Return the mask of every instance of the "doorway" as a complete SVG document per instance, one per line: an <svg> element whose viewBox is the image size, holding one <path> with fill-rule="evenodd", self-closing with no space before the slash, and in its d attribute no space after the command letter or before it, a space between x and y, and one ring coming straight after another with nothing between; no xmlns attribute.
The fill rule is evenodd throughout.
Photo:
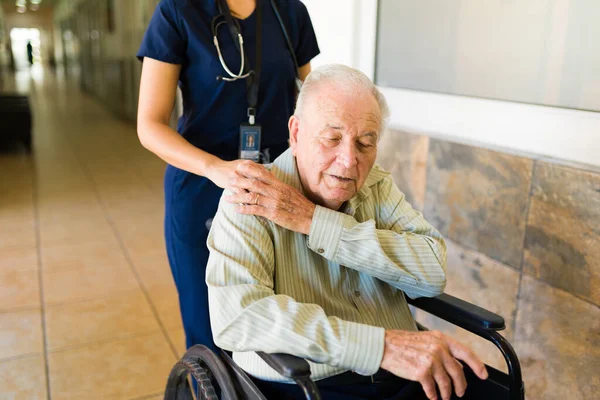
<svg viewBox="0 0 600 400"><path fill-rule="evenodd" d="M20 70L29 68L31 65L42 62L41 57L40 45L41 43L39 29L33 28L13 28L10 32L11 45L12 49L13 57L16 69ZM31 48L29 51L28 46L29 42L31 44ZM28 54L31 50L31 56Z"/></svg>

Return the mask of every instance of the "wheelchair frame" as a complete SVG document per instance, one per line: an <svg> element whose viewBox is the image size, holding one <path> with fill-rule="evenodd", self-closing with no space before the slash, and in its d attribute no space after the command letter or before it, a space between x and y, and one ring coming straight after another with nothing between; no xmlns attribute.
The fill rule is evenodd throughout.
<svg viewBox="0 0 600 400"><path fill-rule="evenodd" d="M490 383L495 389L496 398L508 400L525 400L525 390L519 360L512 346L499 332L505 328L505 321L501 316L450 295L444 294L433 298L406 299L409 304L473 333L493 343L501 351L507 364L508 375L487 365ZM165 393L165 400L191 400L192 396L187 379L189 373L198 383L198 399L219 400L212 381L217 381L221 394L221 400L266 400L243 370L235 364L226 352L222 352L221 358L205 346L197 345L189 349L179 362L174 366L169 376ZM305 359L286 354L269 354L258 352L256 353L281 375L296 382L302 389L308 400L321 400L317 385L310 378L311 373L309 364ZM427 329L418 324L420 330Z"/></svg>

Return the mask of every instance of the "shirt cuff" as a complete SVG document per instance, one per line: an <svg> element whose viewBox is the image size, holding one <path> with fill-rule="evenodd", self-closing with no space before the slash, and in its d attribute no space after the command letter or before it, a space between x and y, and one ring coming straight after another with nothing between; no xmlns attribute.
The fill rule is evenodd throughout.
<svg viewBox="0 0 600 400"><path fill-rule="evenodd" d="M361 324L354 322L344 321L346 326L346 333L344 347L340 361L340 366L346 368L350 369L359 374L367 376L376 374L380 368L383 356L384 348L385 328Z"/></svg>
<svg viewBox="0 0 600 400"><path fill-rule="evenodd" d="M343 213L328 209L317 205L315 209L311 223L309 234L308 247L329 260L334 260L337 254L344 228L350 228L357 224L356 220L352 217Z"/></svg>

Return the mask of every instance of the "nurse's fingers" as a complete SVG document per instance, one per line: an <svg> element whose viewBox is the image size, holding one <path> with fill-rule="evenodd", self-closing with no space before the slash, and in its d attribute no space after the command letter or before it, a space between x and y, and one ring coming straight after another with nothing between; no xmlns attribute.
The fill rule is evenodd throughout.
<svg viewBox="0 0 600 400"><path fill-rule="evenodd" d="M254 179L258 179L262 180L266 182L270 182L274 177L263 165L247 160L243 160L236 165L236 171L241 175L245 177Z"/></svg>

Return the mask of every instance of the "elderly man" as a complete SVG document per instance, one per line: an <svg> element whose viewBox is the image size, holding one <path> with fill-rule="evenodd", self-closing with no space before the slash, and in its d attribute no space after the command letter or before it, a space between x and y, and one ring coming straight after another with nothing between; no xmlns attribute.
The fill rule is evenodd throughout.
<svg viewBox="0 0 600 400"><path fill-rule="evenodd" d="M231 185L237 193L227 192L222 199L207 242L211 252L207 268L211 322L215 343L224 349L233 351L234 360L252 376L269 399L302 398L297 388L287 382L256 355L255 351L288 353L311 360L312 375L327 399L365 399L400 398L409 381L418 381L429 399L436 399L436 387L444 399L465 394L466 382L461 361L465 362L480 378L486 379L485 366L469 349L438 332L419 332L404 297L435 296L443 292L445 285L445 245L441 236L419 213L413 210L387 173L375 164L378 144L388 113L385 99L369 79L360 72L340 64L317 68L307 78L300 93L295 114L289 119L290 148L266 168L252 163L242 164L239 177Z"/></svg>

